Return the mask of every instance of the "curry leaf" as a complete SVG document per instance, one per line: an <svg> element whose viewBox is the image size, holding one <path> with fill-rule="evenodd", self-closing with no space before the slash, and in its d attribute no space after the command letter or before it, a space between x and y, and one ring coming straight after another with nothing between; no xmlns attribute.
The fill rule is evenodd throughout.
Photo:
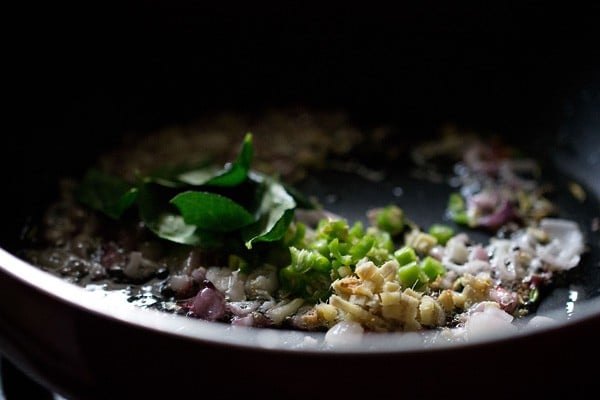
<svg viewBox="0 0 600 400"><path fill-rule="evenodd" d="M246 244L246 247L250 249L253 243L261 241L274 241L282 238L292 218L296 203L293 197L286 191L284 186L273 178L256 174L254 179L262 179L265 186L265 188L257 215L257 221L253 224L243 229L242 236Z"/></svg>
<svg viewBox="0 0 600 400"><path fill-rule="evenodd" d="M245 137L236 160L221 167L198 163L194 166L165 167L145 176L139 176L135 185L97 170L89 170L78 188L78 199L83 203L115 219L121 218L126 211L136 204L141 220L147 228L159 237L170 241L187 245L209 247L229 246L237 244L251 250L253 243L277 241L282 238L292 220L294 211L298 203L308 205L308 200L295 191L273 178L250 170L253 157L252 134L248 133Z"/></svg>
<svg viewBox="0 0 600 400"><path fill-rule="evenodd" d="M202 161L192 164L183 164L169 167L165 166L159 168L155 170L150 174L146 176L141 176L139 180L146 182L153 182L166 187L179 188L195 183L189 182L185 179L181 179L182 176L185 177L189 174L202 176L202 178L190 178L200 182L196 184L199 184L213 177L219 169L214 165L210 164L206 161Z"/></svg>
<svg viewBox="0 0 600 400"><path fill-rule="evenodd" d="M151 182L146 182L139 186L139 190L138 203L140 216L146 227L156 234L160 238L179 243L191 245L197 245L200 241L196 227L185 223L182 216L177 212L176 208L168 203L170 191L161 186Z"/></svg>
<svg viewBox="0 0 600 400"><path fill-rule="evenodd" d="M251 249L253 244L259 242L270 242L282 239L286 232L293 218L294 214L293 210L289 209L284 212L278 220L266 218L266 224L264 220L259 221L253 226L249 227L242 232L243 237L247 248Z"/></svg>
<svg viewBox="0 0 600 400"><path fill-rule="evenodd" d="M179 215L166 213L162 213L153 218L146 220L146 225L158 236L164 239L179 243L191 245L196 245L200 242L200 238L196 233L196 227L185 223L183 218Z"/></svg>
<svg viewBox="0 0 600 400"><path fill-rule="evenodd" d="M116 177L104 173L96 169L91 169L86 174L77 189L76 195L78 200L95 210L102 212L114 219L119 219L126 210L133 205L137 198L138 194L137 188Z"/></svg>
<svg viewBox="0 0 600 400"><path fill-rule="evenodd" d="M223 169L220 169L215 166L208 166L203 168L191 169L183 172L177 175L177 180L183 183L194 186L200 186L205 184L218 175L223 172Z"/></svg>
<svg viewBox="0 0 600 400"><path fill-rule="evenodd" d="M201 169L188 171L179 175L178 179L183 182L197 186L202 185L228 187L235 186L241 183L246 179L253 160L252 133L247 133L245 137L236 161L232 163L228 163L220 170Z"/></svg>
<svg viewBox="0 0 600 400"><path fill-rule="evenodd" d="M195 191L186 191L175 196L170 202L178 208L186 224L194 225L202 229L220 232L229 232L250 224L255 221L254 216L248 212L245 208L229 198L215 193Z"/></svg>

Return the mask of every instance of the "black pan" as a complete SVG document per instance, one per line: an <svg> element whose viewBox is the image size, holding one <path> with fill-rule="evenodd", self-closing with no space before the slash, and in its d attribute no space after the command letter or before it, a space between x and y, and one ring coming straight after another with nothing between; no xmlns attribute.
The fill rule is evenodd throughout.
<svg viewBox="0 0 600 400"><path fill-rule="evenodd" d="M58 15L38 21L26 51L19 51L18 86L13 103L18 124L6 148L13 156L1 162L6 175L2 206L7 211L0 237L0 350L4 359L44 386L69 398L155 398L163 396L206 395L210 388L228 394L299 398L314 395L350 395L363 386L371 395L467 393L492 386L497 394L514 394L516 381L532 382L522 393L546 394L590 383L584 363L595 350L600 326L600 234L590 221L599 217L600 190L600 91L598 51L594 45L595 9L547 9L542 20L538 7L454 7L432 4L388 10L339 7L270 9L205 7L156 2L150 5L129 4L97 20L82 12L76 19ZM80 174L101 152L117 144L124 133L144 134L172 124L184 124L213 111L228 110L257 113L268 107L299 104L321 109L345 109L357 125L367 130L384 123L395 133L382 145L408 150L421 140L433 138L445 121L486 134L497 134L543 159L547 174L560 186L576 180L588 193L583 204L564 194L555 199L566 216L580 222L590 248L580 269L570 277L570 285L554 292L538 311L559 318L560 325L526 335L467 345L429 348L383 344L378 350L351 349L330 354L290 349L297 337L223 331L216 326L110 305L15 258L22 226L56 194L58 177ZM335 170L311 177L300 187L319 196L333 211L353 219L364 218L363 210L395 200L393 187L403 187L402 205L408 214L425 226L442 218L430 209L442 210L450 188L415 180L378 158L376 148L360 149L354 156L386 178L376 182ZM565 21L577 22L567 30Z"/></svg>

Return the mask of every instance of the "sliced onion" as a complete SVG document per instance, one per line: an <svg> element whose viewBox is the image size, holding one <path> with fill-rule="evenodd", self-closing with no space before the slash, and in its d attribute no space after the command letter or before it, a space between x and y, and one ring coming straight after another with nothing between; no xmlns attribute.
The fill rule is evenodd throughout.
<svg viewBox="0 0 600 400"><path fill-rule="evenodd" d="M584 240L583 235L579 228L578 224L573 221L569 220L553 218L545 218L540 222L540 226L548 235L550 239L549 243L545 245L539 245L537 250L538 254L543 261L556 270L568 270L578 265L581 255L584 250Z"/></svg>
<svg viewBox="0 0 600 400"><path fill-rule="evenodd" d="M493 230L497 229L508 222L514 219L517 215L512 204L506 200L502 200L501 204L495 209L492 213L481 216L476 219L476 225L488 228Z"/></svg>
<svg viewBox="0 0 600 400"><path fill-rule="evenodd" d="M191 307L191 311L199 318L211 321L215 321L224 317L226 311L225 298L223 294L212 285L208 285L201 290L200 290L193 300Z"/></svg>

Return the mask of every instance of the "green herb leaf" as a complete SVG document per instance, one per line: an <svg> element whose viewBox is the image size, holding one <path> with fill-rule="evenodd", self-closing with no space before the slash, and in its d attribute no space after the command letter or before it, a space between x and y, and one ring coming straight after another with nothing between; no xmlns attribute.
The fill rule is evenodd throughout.
<svg viewBox="0 0 600 400"><path fill-rule="evenodd" d="M138 194L137 188L116 177L104 173L96 169L91 169L86 174L77 189L76 195L79 201L85 204L95 210L103 213L114 219L119 219L128 208L133 205L137 198Z"/></svg>
<svg viewBox="0 0 600 400"><path fill-rule="evenodd" d="M139 187L138 205L140 216L145 225L159 237L179 243L191 244L199 240L194 236L196 228L185 224L182 217L176 213L173 207L169 207L168 203L164 201L167 191L163 188L151 182L144 182Z"/></svg>
<svg viewBox="0 0 600 400"><path fill-rule="evenodd" d="M172 190L169 190L164 187L153 182L146 182L139 187L138 205L141 219L147 227L159 237L163 239L182 244L195 246L214 247L219 246L223 240L221 234L216 232L203 231L196 226L186 223L176 208L167 201L172 195Z"/></svg>
<svg viewBox="0 0 600 400"><path fill-rule="evenodd" d="M458 224L465 225L471 225L471 220L468 215L465 202L461 194L456 192L450 194L448 201L446 212L448 217L453 221Z"/></svg>
<svg viewBox="0 0 600 400"><path fill-rule="evenodd" d="M241 147L236 161L227 164L222 168L204 163L200 163L195 166L179 166L171 168L163 168L156 171L146 179L168 187L179 187L187 185L196 186L201 186L205 185L209 186L230 187L238 185L246 179L253 160L252 134L247 132Z"/></svg>
<svg viewBox="0 0 600 400"><path fill-rule="evenodd" d="M183 183L194 186L200 186L205 184L215 177L219 175L223 170L218 168L214 166L206 166L206 167L184 171L177 175L177 180Z"/></svg>
<svg viewBox="0 0 600 400"><path fill-rule="evenodd" d="M179 165L172 167L162 167L152 172L150 175L142 177L140 180L147 182L153 182L166 187L179 188L189 185L200 185L215 176L219 170L215 165L209 164L205 161L187 165Z"/></svg>
<svg viewBox="0 0 600 400"><path fill-rule="evenodd" d="M183 166L162 168L147 176L138 176L138 183L134 185L96 170L91 170L79 187L80 199L83 203L116 219L120 218L127 209L137 204L141 221L159 237L171 241L189 245L210 247L236 243L250 250L254 242L270 242L282 239L292 221L294 210L297 206L296 199L308 205L308 200L276 180L250 170L253 157L252 134L248 133L245 137L236 160L219 169L212 165L198 164L191 168Z"/></svg>
<svg viewBox="0 0 600 400"><path fill-rule="evenodd" d="M192 171L179 175L179 179L184 182L194 185L204 185L226 187L236 186L241 183L246 179L253 160L252 133L247 133L242 144L239 154L235 162L226 164L224 168L219 170L212 171L212 177L209 171L204 170Z"/></svg>
<svg viewBox="0 0 600 400"><path fill-rule="evenodd" d="M242 236L248 249L252 248L253 243L261 241L272 241L281 239L285 233L293 217L293 211L296 207L296 203L294 199L285 189L286 188L273 178L260 175L261 174L252 174L253 179L262 180L265 185L261 203L258 210L257 218L257 222L245 228L242 232Z"/></svg>
<svg viewBox="0 0 600 400"><path fill-rule="evenodd" d="M162 213L155 217L157 218L147 219L146 221L146 225L161 238L170 240L171 241L184 244L197 245L200 241L200 239L196 233L196 227L185 223L182 216L166 213Z"/></svg>
<svg viewBox="0 0 600 400"><path fill-rule="evenodd" d="M170 202L178 208L186 224L195 225L201 229L210 230L218 232L229 232L240 228L255 222L254 216L248 212L245 208L229 198L215 193L195 191L186 191L175 196Z"/></svg>

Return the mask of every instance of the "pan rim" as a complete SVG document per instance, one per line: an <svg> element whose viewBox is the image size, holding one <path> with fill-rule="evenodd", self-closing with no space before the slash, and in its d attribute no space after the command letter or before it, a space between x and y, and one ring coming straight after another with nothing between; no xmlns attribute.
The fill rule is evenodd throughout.
<svg viewBox="0 0 600 400"><path fill-rule="evenodd" d="M462 342L448 341L427 345L422 341L410 341L394 340L407 333L386 333L362 339L358 343L335 346L325 346L303 345L303 341L310 337L319 341L324 341L324 333L313 333L246 327L240 327L188 318L183 316L169 314L157 310L145 309L120 301L114 301L107 296L100 299L97 294L52 275L24 261L0 247L0 271L20 281L32 290L37 290L63 304L88 313L142 330L150 330L160 334L206 344L229 346L243 350L255 350L310 354L325 354L348 355L395 353L435 353L489 345L521 338L528 338L538 335L548 334L575 326L587 320L600 317L600 296L583 300L577 303L576 311L567 315L561 310L550 310L545 316L554 319L553 323L535 326L520 330L515 333L501 333Z"/></svg>

